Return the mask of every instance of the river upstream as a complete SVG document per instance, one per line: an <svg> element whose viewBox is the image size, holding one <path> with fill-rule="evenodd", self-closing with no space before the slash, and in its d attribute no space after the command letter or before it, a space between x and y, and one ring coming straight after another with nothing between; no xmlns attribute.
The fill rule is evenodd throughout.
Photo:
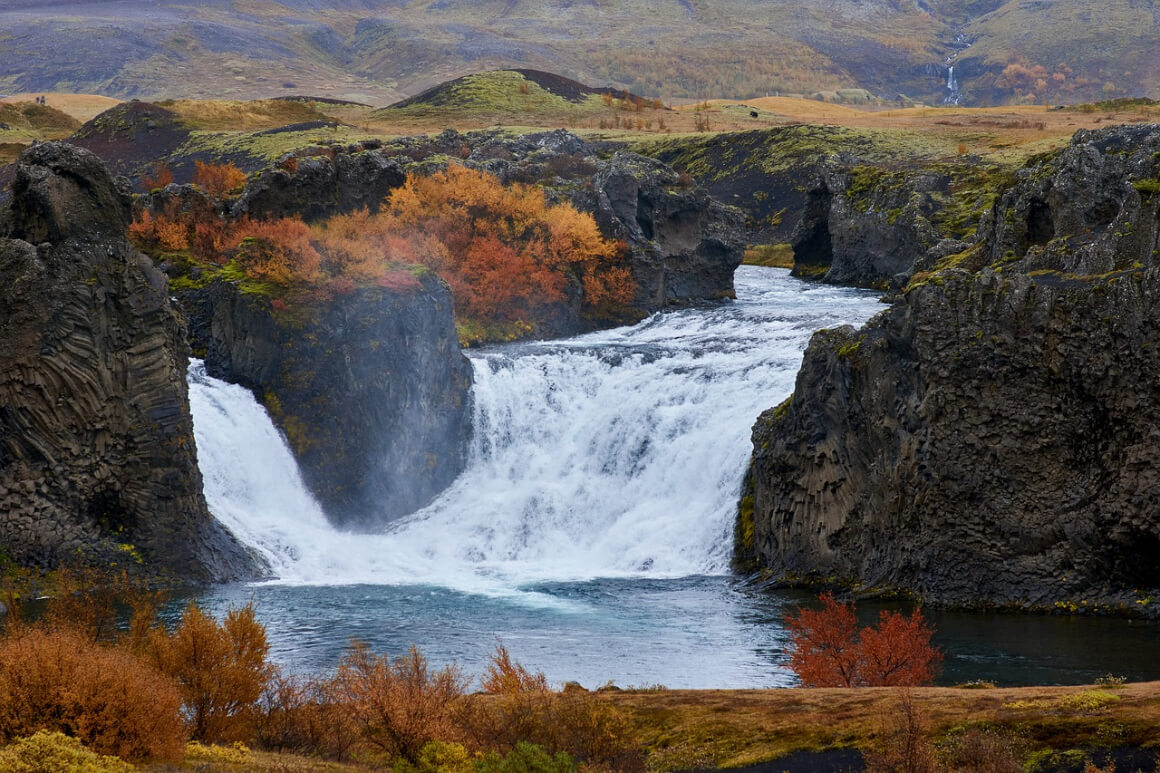
<svg viewBox="0 0 1160 773"><path fill-rule="evenodd" d="M517 659L555 681L681 688L748 688L792 685L795 679L785 667L783 614L807 596L742 588L728 573L735 505L750 451L750 428L759 413L790 395L803 350L814 329L862 323L882 307L873 293L801 283L782 270L742 267L736 277L738 301L726 305L658 314L635 326L555 341L507 345L469 353L475 372L474 438L466 472L430 506L374 535L335 531L305 489L283 440L248 391L206 376L200 365L191 368L190 395L207 499L216 516L271 563L277 581L213 588L200 601L214 612L253 600L270 636L274 659L297 671L320 671L333 667L352 638L364 640L376 650L399 654L415 643L436 665L453 661L478 675L498 641ZM1138 621L946 613L930 616L948 658L940 683L987 679L1003 683L1082 683L1108 672L1136 679L1160 677L1160 664L1151 654L1158 627ZM861 606L869 621L876 608Z"/></svg>

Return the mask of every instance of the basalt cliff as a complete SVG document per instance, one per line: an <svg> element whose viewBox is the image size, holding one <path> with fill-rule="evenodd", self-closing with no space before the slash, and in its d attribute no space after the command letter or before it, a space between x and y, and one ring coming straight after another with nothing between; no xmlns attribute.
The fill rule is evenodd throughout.
<svg viewBox="0 0 1160 773"><path fill-rule="evenodd" d="M182 293L182 302L190 315L193 346L204 355L209 374L250 388L263 403L295 452L304 480L335 524L354 529L372 528L424 506L462 471L471 430L471 368L458 346L449 290L440 279L428 274L415 289L366 288L288 313L276 310L267 297L243 292L237 285L218 280L199 291Z"/></svg>
<svg viewBox="0 0 1160 773"><path fill-rule="evenodd" d="M185 383L188 350L183 325L170 303L166 278L126 242L125 231L130 219L129 198L94 155L69 145L50 142L27 150L20 159L6 210L0 217L0 366L0 545L7 560L44 567L77 562L169 573L186 581L226 580L253 576L261 570L237 541L210 517L202 492Z"/></svg>
<svg viewBox="0 0 1160 773"><path fill-rule="evenodd" d="M1160 590L1160 151L1160 125L1078 132L1068 147L1023 169L982 219L975 242L915 275L894 302L859 331L849 327L818 332L810 343L791 399L763 414L755 426L749 489L741 504L737 536L739 561L787 580L820 579L867 589L905 590L929 601L952 604L1156 612L1152 600Z"/></svg>

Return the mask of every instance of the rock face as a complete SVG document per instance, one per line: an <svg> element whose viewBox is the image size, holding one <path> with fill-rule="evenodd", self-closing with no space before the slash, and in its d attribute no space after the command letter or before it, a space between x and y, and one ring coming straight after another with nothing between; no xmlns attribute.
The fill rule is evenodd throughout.
<svg viewBox="0 0 1160 773"><path fill-rule="evenodd" d="M1048 162L1026 170L983 222L977 247L961 263L909 288L892 306L857 332L850 327L816 333L805 356L792 401L764 413L753 430L752 523L742 509L738 558L752 559L786 577L836 577L861 585L909 589L927 600L947 603L1115 608L1157 614L1144 599L1160 589L1160 255L1160 126L1078 133L1070 146Z"/></svg>
<svg viewBox="0 0 1160 773"><path fill-rule="evenodd" d="M915 270L915 266L944 237L930 220L940 205L935 196L947 194L952 180L947 176L930 170L899 174L885 174L874 168L865 166L849 168L827 165L818 171L810 188L802 218L791 236L795 264L793 275L808 278L821 278L826 283L874 287L902 286Z"/></svg>
<svg viewBox="0 0 1160 773"><path fill-rule="evenodd" d="M462 471L470 432L471 368L458 346L449 291L439 279L427 275L414 290L362 289L314 308L275 312L267 298L247 295L229 283L217 281L204 290L187 293L182 299L190 314L194 346L204 350L208 373L253 389L288 438L307 483L334 522L349 529L371 528L424 506Z"/></svg>
<svg viewBox="0 0 1160 773"><path fill-rule="evenodd" d="M632 250L631 268L637 287L636 306L645 312L700 300L734 298L733 275L743 256L741 231L744 219L739 210L717 203L705 191L660 162L637 154L621 152L599 165L590 194L575 196L575 204L593 213L604 234L626 241Z"/></svg>
<svg viewBox="0 0 1160 773"><path fill-rule="evenodd" d="M130 204L96 156L63 143L49 143L27 150L20 159L9 210L0 221L0 273L5 280L0 301L0 543L8 557L23 564L51 567L70 560L134 566L136 552L147 571L165 571L192 582L253 576L258 568L243 548L210 517L202 494L185 383L187 352L183 328L170 305L166 278L124 241Z"/></svg>
<svg viewBox="0 0 1160 773"><path fill-rule="evenodd" d="M297 215L308 221L313 221L363 208L375 211L390 192L405 183L405 175L399 163L374 149L357 146L353 148L334 149L319 155L298 157L280 167L265 170L249 183L234 209L234 214L263 218Z"/></svg>

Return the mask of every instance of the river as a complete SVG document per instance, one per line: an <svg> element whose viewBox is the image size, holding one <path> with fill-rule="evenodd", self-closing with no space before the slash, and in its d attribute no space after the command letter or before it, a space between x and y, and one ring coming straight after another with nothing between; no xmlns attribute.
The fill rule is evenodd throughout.
<svg viewBox="0 0 1160 773"><path fill-rule="evenodd" d="M727 573L735 504L750 450L749 432L756 415L789 395L809 335L819 328L861 323L883 307L870 292L800 283L783 270L743 267L736 274L737 302L657 314L637 325L556 341L505 345L469 352L475 374L474 437L465 473L429 506L374 535L336 531L304 488L287 446L247 390L208 377L198 363L190 370L191 404L207 499L213 514L269 561L278 580L210 589L200 601L214 611L253 600L270 635L274 659L297 671L319 671L332 667L353 637L381 651L400 653L415 643L436 664L454 661L478 675L497 642L554 681L576 680L585 685L745 688L791 685L794 677L785 669L783 614L805 596L743 588ZM1005 683L1086 681L1107 671L1137 678L1160 676L1146 645L1138 661L1110 655L1109 641L1152 640L1156 627L1125 621L1037 617L937 615L938 641L949 653L941 682L985 678Z"/></svg>

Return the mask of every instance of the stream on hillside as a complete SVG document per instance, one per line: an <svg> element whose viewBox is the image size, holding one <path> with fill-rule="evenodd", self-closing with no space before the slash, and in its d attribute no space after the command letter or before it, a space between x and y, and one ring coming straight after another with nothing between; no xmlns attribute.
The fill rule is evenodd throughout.
<svg viewBox="0 0 1160 773"><path fill-rule="evenodd" d="M750 450L749 432L756 415L790 394L803 350L814 329L861 323L883 307L872 293L799 282L783 270L743 267L737 271L737 302L654 315L637 325L562 340L504 345L469 352L475 375L474 437L466 472L429 506L374 535L335 531L305 489L285 443L249 392L190 368L191 403L207 498L214 514L272 565L278 580L211 588L199 600L215 612L253 600L268 631L274 659L297 671L320 671L334 666L352 637L394 655L416 644L435 665L453 661L478 675L497 642L554 681L682 688L786 686L795 681L785 666L783 615L807 595L745 588L727 573L735 504ZM1083 683L1109 672L1135 679L1160 679L1155 624L1117 619L930 613L938 644L948 653L940 683L985 679L1003 683ZM858 611L871 621L878 607L864 603Z"/></svg>

